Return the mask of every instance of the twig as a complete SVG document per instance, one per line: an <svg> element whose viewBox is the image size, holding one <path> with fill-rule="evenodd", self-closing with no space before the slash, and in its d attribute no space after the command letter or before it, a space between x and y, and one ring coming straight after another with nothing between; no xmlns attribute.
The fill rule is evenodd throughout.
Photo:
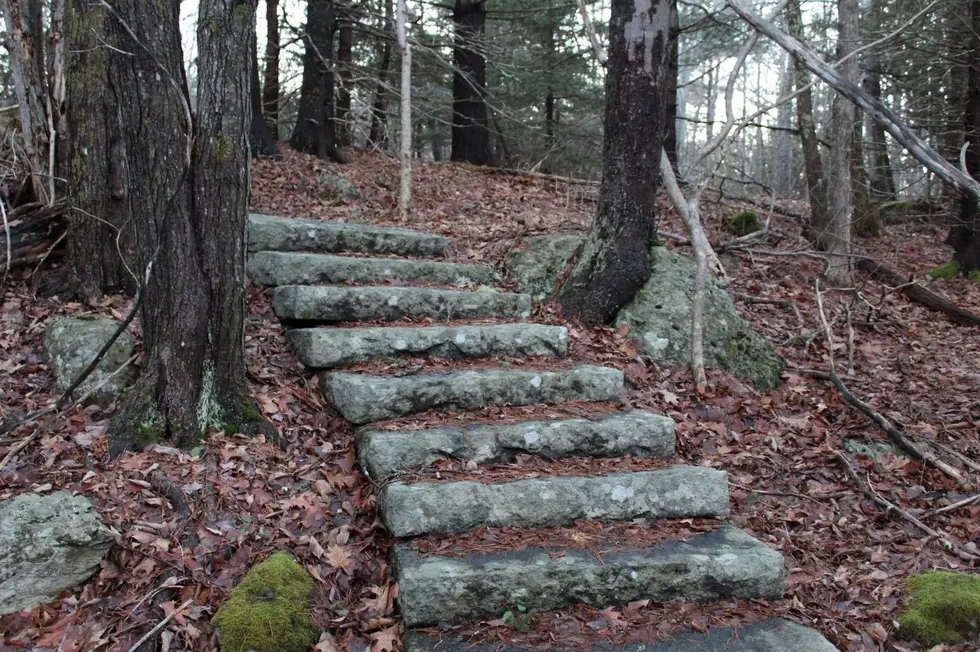
<svg viewBox="0 0 980 652"><path fill-rule="evenodd" d="M980 493L938 509L931 513L925 516L927 518L936 516L958 508L968 506L977 502L980 501Z"/></svg>
<svg viewBox="0 0 980 652"><path fill-rule="evenodd" d="M6 210L2 197L0 197L0 216L2 216L3 225L6 243L5 251L6 257L3 276L0 280L0 290L5 285L7 276L11 270L12 262L12 238Z"/></svg>
<svg viewBox="0 0 980 652"><path fill-rule="evenodd" d="M866 483L861 480L843 453L831 448L832 453L854 482L858 484L864 494L877 504L888 512L898 514L913 524L931 537L937 540L943 548L965 561L974 562L980 560L980 556L963 550L956 544L945 539L943 534L931 528L921 521L884 498L870 486L870 482Z"/></svg>
<svg viewBox="0 0 980 652"><path fill-rule="evenodd" d="M193 599L189 599L181 605L148 632L131 647L127 652L135 652L144 644L166 627L173 618L188 607L193 603Z"/></svg>

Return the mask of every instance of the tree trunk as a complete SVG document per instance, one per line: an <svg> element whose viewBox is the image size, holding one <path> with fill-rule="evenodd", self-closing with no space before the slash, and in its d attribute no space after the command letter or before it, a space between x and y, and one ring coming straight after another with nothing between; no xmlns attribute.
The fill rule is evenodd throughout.
<svg viewBox="0 0 980 652"><path fill-rule="evenodd" d="M258 158L271 158L277 161L282 160L283 156L278 149L276 142L262 113L262 98L258 66L257 45L253 29L251 52L252 60L249 92L251 121L250 119L249 142L252 156Z"/></svg>
<svg viewBox="0 0 980 652"><path fill-rule="evenodd" d="M350 145L350 135L353 131L349 123L352 102L351 87L353 75L352 62L353 34L353 25L347 16L341 20L338 32L337 64L340 82L338 87L336 119L336 129L338 146L346 147Z"/></svg>
<svg viewBox="0 0 980 652"><path fill-rule="evenodd" d="M190 124L179 29L179 0L121 4L117 12L138 41L125 32L118 41L126 56L113 53L111 69L118 87L127 89L126 100L119 107L126 147L129 185L127 194L136 230L141 272L152 265L143 297L140 314L146 358L144 371L109 427L113 454L169 438L179 446L192 445L212 427L235 425L252 432L262 420L247 396L244 356L245 217L249 190L248 140L251 116L249 95L253 57L254 5L233 0L200 0L198 21L199 75L196 125ZM188 151L187 137L195 135L193 151Z"/></svg>
<svg viewBox="0 0 980 652"><path fill-rule="evenodd" d="M404 221L408 219L411 207L411 191L412 169L411 152L412 138L411 95L411 47L408 41L406 24L407 18L407 5L406 0L398 0L397 17L397 37L402 61L401 68L401 102L400 111L401 115L400 136L400 183L398 209L400 219Z"/></svg>
<svg viewBox="0 0 980 652"><path fill-rule="evenodd" d="M965 153L966 168L968 173L975 178L980 178L980 0L970 0L971 44L969 59L966 104L964 115L964 131L968 147ZM980 270L980 208L975 198L963 193L960 202L960 223L952 228L947 238L947 243L954 247L954 260L958 262L963 273Z"/></svg>
<svg viewBox="0 0 980 652"><path fill-rule="evenodd" d="M347 163L347 158L336 146L334 118L334 80L330 66L334 28L334 0L308 0L303 72L297 121L291 141L296 150L315 155L322 159L331 159L339 163Z"/></svg>
<svg viewBox="0 0 980 652"><path fill-rule="evenodd" d="M678 110L679 51L679 19L677 9L677 0L670 0L670 46L669 69L667 79L665 131L663 146L674 171L675 177L679 178L677 126Z"/></svg>
<svg viewBox="0 0 980 652"><path fill-rule="evenodd" d="M852 135L852 161L853 211L854 216L853 225L854 234L861 237L875 237L879 235L881 230L881 222L877 207L872 204L869 176L864 162L863 145L861 137L860 118L857 118Z"/></svg>
<svg viewBox="0 0 980 652"><path fill-rule="evenodd" d="M136 269L134 230L129 220L128 178L126 164L126 148L118 120L118 97L122 94L109 73L111 52L102 45L118 40L119 27L100 0L73 0L67 16L66 98L65 109L67 131L61 134L58 161L59 176L64 179L71 206L67 244L67 268L71 275L67 291L94 304L103 294L121 290L131 294L137 290L138 280L126 268Z"/></svg>
<svg viewBox="0 0 980 652"><path fill-rule="evenodd" d="M387 137L386 131L387 113L387 86L392 54L392 46L390 38L385 38L383 42L378 80L374 98L368 141L369 146L383 147ZM393 25L393 0L385 0L385 11L384 34L390 35Z"/></svg>
<svg viewBox="0 0 980 652"><path fill-rule="evenodd" d="M472 163L478 165L495 165L491 148L487 106L485 100L486 87L485 31L486 13L485 0L455 0L453 15L455 30L453 54L454 65L453 86L452 160Z"/></svg>
<svg viewBox="0 0 980 652"><path fill-rule="evenodd" d="M792 195L795 183L794 168L792 122L792 103L784 102L777 108L777 126L780 130L775 133L775 165L773 183L774 194L778 197L788 197ZM780 68L779 85L779 96L789 95L793 89L794 65L793 58L787 54L785 64Z"/></svg>
<svg viewBox="0 0 980 652"><path fill-rule="evenodd" d="M806 89L800 93L796 99L797 120L803 154L808 197L811 208L811 229L817 233L826 229L829 222L826 190L823 167L813 114L813 102L811 89ZM802 40L803 34L802 17L799 0L789 0L787 7L787 20L790 33L798 39ZM798 58L794 57L796 84L797 89L805 87L810 81L810 75L806 67Z"/></svg>
<svg viewBox="0 0 980 652"><path fill-rule="evenodd" d="M604 120L603 175L596 217L587 240L568 281L559 293L559 301L566 316L592 326L609 322L623 305L629 302L650 276L649 248L655 239L654 214L665 125L667 79L669 72L669 0L613 0L611 7L608 65L605 87L606 104Z"/></svg>
<svg viewBox="0 0 980 652"><path fill-rule="evenodd" d="M867 167L872 201L878 203L894 201L896 197L896 191L884 129L866 111L864 123L866 143ZM882 96L880 62L880 57L876 48L866 52L864 59L866 71L862 83L866 92L880 102ZM883 0L871 0L869 10L869 25L882 25Z"/></svg>
<svg viewBox="0 0 980 652"><path fill-rule="evenodd" d="M267 123L274 140L279 141L279 69L280 49L278 11L279 0L266 0L266 17L267 39L266 43L264 77L262 96L263 115Z"/></svg>

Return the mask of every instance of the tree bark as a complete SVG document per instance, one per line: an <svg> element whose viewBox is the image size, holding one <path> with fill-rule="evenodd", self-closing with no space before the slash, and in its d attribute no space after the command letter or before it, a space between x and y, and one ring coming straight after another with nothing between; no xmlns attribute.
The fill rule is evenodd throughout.
<svg viewBox="0 0 980 652"><path fill-rule="evenodd" d="M392 46L390 37L383 40L377 87L375 92L371 115L371 122L368 140L369 146L383 147L387 137L386 131L387 113L387 85L391 64ZM385 0L385 12L384 33L387 35L391 34L393 25L393 0Z"/></svg>
<svg viewBox="0 0 980 652"><path fill-rule="evenodd" d="M894 201L896 197L896 191L884 129L868 114L864 113L864 122L867 159L867 167L872 201L878 203ZM881 60L877 49L871 49L864 58L866 71L862 83L863 88L870 96L879 101L882 95L880 66ZM882 25L883 13L883 0L871 0L869 8L869 25Z"/></svg>
<svg viewBox="0 0 980 652"><path fill-rule="evenodd" d="M486 87L485 29L486 17L485 0L455 0L453 18L455 29L453 56L454 63L453 94L452 147L451 160L471 163L477 165L495 165L491 148L487 106L485 101Z"/></svg>
<svg viewBox="0 0 980 652"><path fill-rule="evenodd" d="M244 347L245 219L249 188L248 140L251 116L249 94L253 60L254 4L235 0L200 0L198 22L199 76L196 124L190 124L179 29L179 0L161 0L157 2L120 3L116 11L126 27L118 46L126 55L112 53L112 69L118 87L128 89L119 110L126 149L128 180L127 195L136 231L140 271L149 270L140 313L146 359L143 372L109 426L112 454L168 439L180 446L191 446L211 428L235 425L245 432L268 428L249 401L245 378ZM194 150L188 150L188 137L194 133Z"/></svg>
<svg viewBox="0 0 980 652"><path fill-rule="evenodd" d="M604 120L603 175L596 218L571 275L557 297L565 315L592 326L609 322L623 305L629 302L650 276L649 248L656 238L654 215L661 153L665 131L666 91L669 63L669 0L612 0L608 65L605 88L606 104Z"/></svg>
<svg viewBox="0 0 980 652"><path fill-rule="evenodd" d="M408 219L411 207L411 191L412 169L411 150L412 140L411 93L411 47L408 41L406 25L407 15L407 5L406 0L398 0L397 17L397 37L402 61L401 68L401 111L400 140L400 188L398 204L399 217L404 221Z"/></svg>
<svg viewBox="0 0 980 652"><path fill-rule="evenodd" d="M280 152L262 112L262 95L260 85L259 71L255 35L253 30L251 51L252 59L249 94L251 119L250 119L249 142L252 157L259 158L270 158L277 161L283 160L283 156Z"/></svg>
<svg viewBox="0 0 980 652"><path fill-rule="evenodd" d="M663 147L676 177L680 178L678 164L678 140L677 135L679 63L679 19L676 0L670 0L670 45L669 68L667 79L665 133Z"/></svg>
<svg viewBox="0 0 980 652"><path fill-rule="evenodd" d="M980 178L980 0L970 0L971 46L969 58L966 107L964 113L964 131L967 148L964 155L967 172L974 178ZM971 272L980 270L980 208L976 199L963 192L960 201L960 223L951 228L946 241L954 248L954 260L959 263L962 272Z"/></svg>
<svg viewBox="0 0 980 652"><path fill-rule="evenodd" d="M262 94L262 113L268 125L274 140L279 141L279 70L280 48L278 12L279 0L266 0L266 21L267 37L265 55L264 80Z"/></svg>
<svg viewBox="0 0 980 652"><path fill-rule="evenodd" d="M334 29L334 0L308 0L303 72L297 121L291 141L294 148L301 152L313 154L322 159L331 159L339 163L349 162L346 155L336 147L334 117L334 80L330 66Z"/></svg>
<svg viewBox="0 0 980 652"><path fill-rule="evenodd" d="M350 145L351 124L349 125L352 99L351 88L353 75L352 62L353 36L353 26L349 18L345 16L340 22L338 33L337 62L339 81L337 96L336 127L337 142L339 146L346 147Z"/></svg>

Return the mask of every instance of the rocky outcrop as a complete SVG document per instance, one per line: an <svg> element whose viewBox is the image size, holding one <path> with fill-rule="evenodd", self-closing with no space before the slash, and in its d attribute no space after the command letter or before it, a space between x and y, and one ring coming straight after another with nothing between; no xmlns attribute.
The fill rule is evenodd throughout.
<svg viewBox="0 0 980 652"><path fill-rule="evenodd" d="M568 261L584 240L586 236L574 234L528 237L522 240L518 248L507 255L505 262L508 277L514 281L519 291L530 294L536 303L548 299L555 291Z"/></svg>
<svg viewBox="0 0 980 652"><path fill-rule="evenodd" d="M47 495L27 494L0 501L0 615L12 613L54 600L61 593L88 579L95 573L114 540L112 532L105 526L88 499L65 492L58 492Z"/></svg>
<svg viewBox="0 0 980 652"><path fill-rule="evenodd" d="M88 365L117 329L119 325L113 319L100 317L63 318L51 324L45 332L44 339L45 356L55 375L58 389L64 392ZM136 380L137 370L131 365L115 374L133 354L134 346L132 339L124 332L117 339L96 368L74 393L77 398L95 390L89 398L91 402L110 403Z"/></svg>
<svg viewBox="0 0 980 652"><path fill-rule="evenodd" d="M640 339L646 352L656 360L677 364L689 364L691 355L691 314L696 263L691 257L662 247L653 247L651 251L652 275L631 303L621 310L616 319L616 325L629 325L631 334ZM704 343L705 366L731 372L750 381L761 391L771 390L779 384L784 363L770 344L757 333L737 313L731 298L717 282L708 283L705 295Z"/></svg>

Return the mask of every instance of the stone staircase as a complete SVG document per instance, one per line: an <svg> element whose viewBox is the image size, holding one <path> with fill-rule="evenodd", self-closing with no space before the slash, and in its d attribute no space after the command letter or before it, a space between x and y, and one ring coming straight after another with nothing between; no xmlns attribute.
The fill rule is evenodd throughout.
<svg viewBox="0 0 980 652"><path fill-rule="evenodd" d="M441 641L413 628L496 618L520 604L539 611L560 610L581 603L601 608L637 600L710 602L733 599L781 598L785 571L781 555L740 530L723 524L704 533L654 546L628 547L611 540L601 558L586 549L529 546L494 552L468 552L453 548L423 554L426 539L486 527L538 529L574 525L580 518L608 522L661 519L724 518L729 514L728 476L724 471L667 462L675 455L674 425L670 418L642 411L611 412L595 418L400 430L372 428L366 424L430 411L455 412L487 407L619 401L625 394L623 373L608 367L547 363L568 353L566 328L524 322L531 310L531 296L494 291L497 274L493 267L430 260L444 255L450 242L441 236L403 230L252 215L249 220L249 274L254 283L272 287L274 307L302 364L317 371L324 399L356 427L357 457L362 468L379 486L379 515L395 539L393 564L408 650L484 649L453 638ZM494 465L507 464L523 453L546 459L624 457L665 461L662 468L591 476L507 477L489 481L439 479L430 470L445 460L460 461L493 477ZM775 619L733 635L726 630L686 635L658 646L594 647L621 650L835 651L816 631ZM471 362L493 356L540 357L542 369L530 371L499 366L449 372L382 375L341 371L343 367L402 356L453 358ZM476 318L491 323L456 325L438 323ZM523 649L493 645L485 649Z"/></svg>

